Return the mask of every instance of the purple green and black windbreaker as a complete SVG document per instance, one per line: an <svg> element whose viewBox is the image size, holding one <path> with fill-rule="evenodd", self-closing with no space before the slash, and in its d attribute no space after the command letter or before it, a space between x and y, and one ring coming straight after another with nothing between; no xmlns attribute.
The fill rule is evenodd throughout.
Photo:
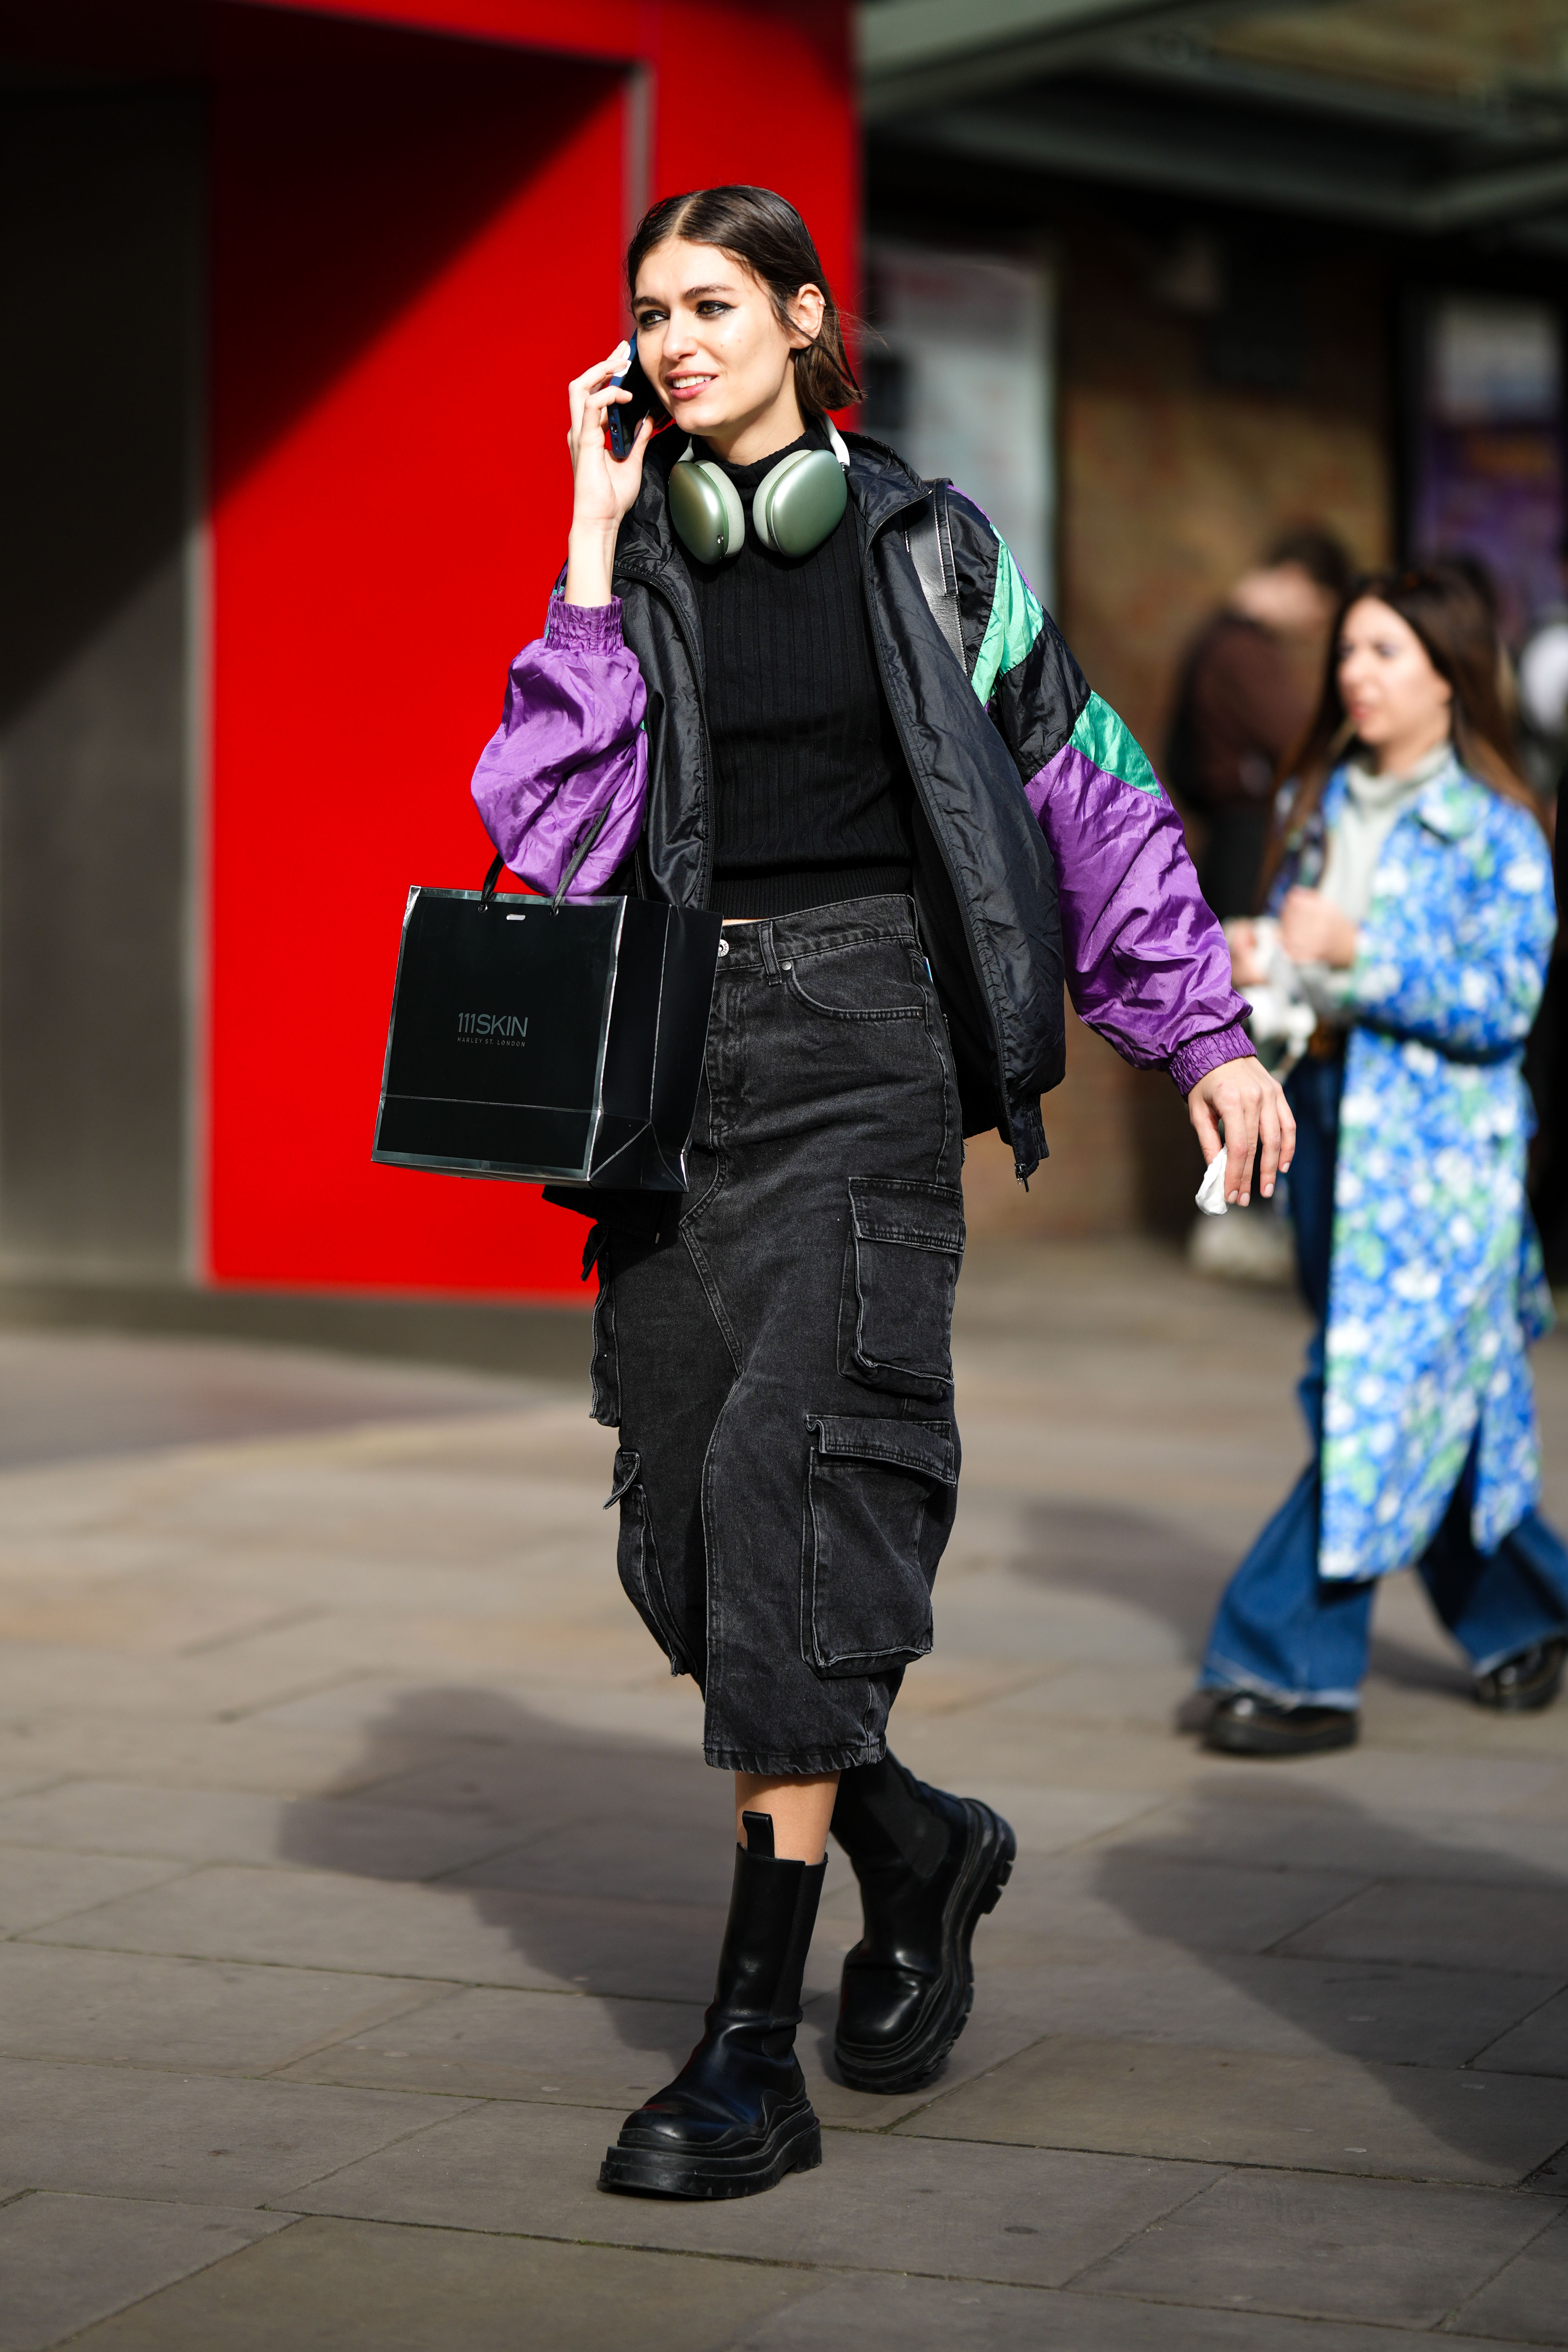
<svg viewBox="0 0 1568 2352"><path fill-rule="evenodd" d="M851 434L847 526L858 533L874 650L916 790L914 891L922 938L950 1022L967 1133L999 1127L1026 1178L1046 1150L1038 1097L1063 1075L1063 976L1078 1014L1138 1067L1165 1066L1184 1093L1213 1066L1250 1052L1223 933L1201 896L1178 818L1135 740L1087 682L987 517L956 491L948 499L964 660L962 669L922 593L905 532L926 501L926 487L881 444ZM512 664L501 725L479 761L472 791L486 828L509 867L541 891L632 891L700 907L710 888L711 762L704 714L700 619L668 519L667 478L685 437L671 430L652 444L638 499L620 529L610 605L582 609L552 597L545 630Z"/></svg>

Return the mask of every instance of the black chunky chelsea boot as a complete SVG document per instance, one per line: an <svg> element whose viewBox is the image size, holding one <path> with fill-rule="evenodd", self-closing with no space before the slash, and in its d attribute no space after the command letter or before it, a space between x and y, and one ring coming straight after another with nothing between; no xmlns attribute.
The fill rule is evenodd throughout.
<svg viewBox="0 0 1568 2352"><path fill-rule="evenodd" d="M748 1844L737 1848L734 1880L713 2002L706 2013L704 2035L674 2081L627 2119L600 2169L600 2188L687 2200L731 2199L772 2189L792 2169L810 2169L821 2163L820 2129L795 2051L803 1976L826 1865L774 1859L772 1816L749 1811L742 1816Z"/></svg>
<svg viewBox="0 0 1568 2352"><path fill-rule="evenodd" d="M835 2054L845 2083L858 2090L892 2094L919 2088L937 2075L967 2021L974 1990L970 1943L979 1916L994 1908L1011 1873L1016 1843L1009 1824L984 1804L923 1785L889 1754L878 1765L858 1767L842 1774L831 1827L853 1866L863 1897L864 1936L845 1959Z"/></svg>

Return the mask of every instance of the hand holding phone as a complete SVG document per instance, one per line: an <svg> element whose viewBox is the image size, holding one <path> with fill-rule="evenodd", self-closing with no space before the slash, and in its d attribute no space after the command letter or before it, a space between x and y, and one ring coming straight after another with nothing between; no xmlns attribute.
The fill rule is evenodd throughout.
<svg viewBox="0 0 1568 2352"><path fill-rule="evenodd" d="M656 428L668 420L668 413L638 358L635 335L631 340L626 365L611 382L630 397L609 406L606 421L611 454L621 462L630 456L639 425L645 417L652 417Z"/></svg>

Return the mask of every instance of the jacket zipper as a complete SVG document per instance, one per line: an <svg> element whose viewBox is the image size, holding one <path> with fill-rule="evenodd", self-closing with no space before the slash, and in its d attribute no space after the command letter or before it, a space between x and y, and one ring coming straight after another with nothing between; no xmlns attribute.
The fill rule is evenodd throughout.
<svg viewBox="0 0 1568 2352"><path fill-rule="evenodd" d="M1005 1050L992 991L976 949L976 939L967 896L957 879L942 829L933 815L921 770L905 736L901 715L889 684L889 672L882 647L880 618L869 573L870 552L876 541L899 516L887 517L867 542L863 571L868 613L872 622L871 635L884 696L932 835L942 856L959 913L973 971L984 994L992 1028L999 1093L1011 1129L1014 1110L1007 1093ZM1015 1140L1016 1171L1019 1157Z"/></svg>

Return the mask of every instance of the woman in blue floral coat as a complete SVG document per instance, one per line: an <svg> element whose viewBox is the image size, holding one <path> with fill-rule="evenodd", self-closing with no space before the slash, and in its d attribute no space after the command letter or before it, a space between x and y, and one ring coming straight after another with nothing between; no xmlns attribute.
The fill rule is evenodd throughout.
<svg viewBox="0 0 1568 2352"><path fill-rule="evenodd" d="M1315 1458L1235 1574L1218 1610L1199 1680L1216 1697L1207 1740L1230 1753L1297 1753L1351 1744L1356 1735L1376 1579L1415 1565L1443 1622L1468 1655L1480 1703L1511 1710L1545 1706L1558 1693L1568 1647L1568 1548L1539 1515L1540 1446L1526 1349L1552 1319L1523 1181L1533 1118L1521 1067L1555 929L1550 851L1531 794L1511 771L1490 622L1468 581L1441 568L1360 583L1340 619L1321 705L1286 806L1269 904L1296 982L1318 1011L1318 1029L1288 1088L1300 1129L1289 1191L1302 1288L1320 1320L1300 1391ZM1231 926L1237 985L1265 979L1257 929Z"/></svg>

